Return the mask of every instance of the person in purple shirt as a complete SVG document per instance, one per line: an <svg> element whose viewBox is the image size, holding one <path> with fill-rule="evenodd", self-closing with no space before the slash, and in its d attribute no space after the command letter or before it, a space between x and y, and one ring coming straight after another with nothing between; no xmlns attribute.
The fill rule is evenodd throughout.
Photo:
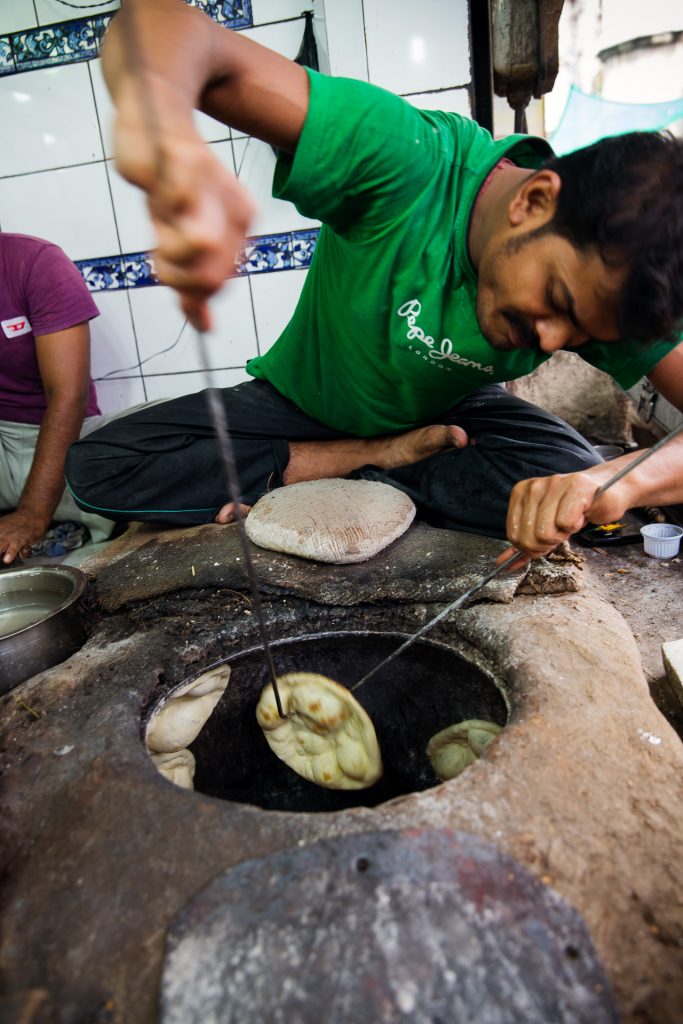
<svg viewBox="0 0 683 1024"><path fill-rule="evenodd" d="M37 237L0 232L0 563L9 564L19 555L25 555L43 538L53 520L85 522L96 541L110 536L114 523L80 511L64 488L64 460L69 446L86 428L97 426L100 411L90 371L90 340L89 321L100 314L77 268L58 246Z"/></svg>

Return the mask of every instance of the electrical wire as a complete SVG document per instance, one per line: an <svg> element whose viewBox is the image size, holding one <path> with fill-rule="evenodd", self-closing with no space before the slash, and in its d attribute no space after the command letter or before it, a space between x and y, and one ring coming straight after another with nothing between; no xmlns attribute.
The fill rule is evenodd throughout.
<svg viewBox="0 0 683 1024"><path fill-rule="evenodd" d="M112 370L101 376L92 379L95 383L105 380L113 376L137 370L150 361L172 350L179 344L188 322L186 318L176 339L171 345L139 361L134 365L129 367Z"/></svg>

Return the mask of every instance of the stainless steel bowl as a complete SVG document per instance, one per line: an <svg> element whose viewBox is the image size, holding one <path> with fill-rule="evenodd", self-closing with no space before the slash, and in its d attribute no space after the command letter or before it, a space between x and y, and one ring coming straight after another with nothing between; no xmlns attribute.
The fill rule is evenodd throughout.
<svg viewBox="0 0 683 1024"><path fill-rule="evenodd" d="M64 660L81 647L85 639L85 632L76 603L84 592L87 581L83 573L71 566L48 566L25 567L0 571L0 693L4 693L28 678Z"/></svg>

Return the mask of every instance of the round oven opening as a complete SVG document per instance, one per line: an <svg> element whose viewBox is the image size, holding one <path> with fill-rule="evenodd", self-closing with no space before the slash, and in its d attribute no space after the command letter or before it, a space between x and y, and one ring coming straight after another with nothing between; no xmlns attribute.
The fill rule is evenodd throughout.
<svg viewBox="0 0 683 1024"><path fill-rule="evenodd" d="M373 720L382 755L385 773L374 786L361 790L330 790L308 782L279 760L270 748L256 720L255 710L261 691L269 680L262 648L251 649L224 659L231 668L229 685L206 725L190 747L196 762L194 788L198 792L225 800L255 805L264 809L294 812L329 812L357 806L374 806L404 794L424 790L439 783L425 752L430 737L448 726L469 719L483 719L504 727L508 710L501 692L492 678L450 648L428 640L419 640L354 694ZM277 675L300 670L321 673L349 688L397 648L406 637L398 634L337 632L273 642L272 647Z"/></svg>

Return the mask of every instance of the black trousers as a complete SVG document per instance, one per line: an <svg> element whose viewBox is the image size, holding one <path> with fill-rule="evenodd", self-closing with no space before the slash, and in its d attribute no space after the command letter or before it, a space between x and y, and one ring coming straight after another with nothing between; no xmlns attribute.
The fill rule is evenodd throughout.
<svg viewBox="0 0 683 1024"><path fill-rule="evenodd" d="M512 395L499 385L490 385L477 390L428 423L458 423L477 444L442 452L411 465L388 471L368 465L350 474L353 478L383 481L405 491L414 500L423 519L437 526L504 538L508 497L515 482L529 477L581 470L601 461L588 443L561 419ZM78 506L115 520L141 520L181 526L211 522L220 507L235 496L228 495L204 391L148 406L115 420L71 445L66 464L67 483ZM250 505L269 490L283 485L283 474L289 459L288 441L333 440L353 436L331 429L307 416L266 382L253 380L222 391L241 487L241 500Z"/></svg>

